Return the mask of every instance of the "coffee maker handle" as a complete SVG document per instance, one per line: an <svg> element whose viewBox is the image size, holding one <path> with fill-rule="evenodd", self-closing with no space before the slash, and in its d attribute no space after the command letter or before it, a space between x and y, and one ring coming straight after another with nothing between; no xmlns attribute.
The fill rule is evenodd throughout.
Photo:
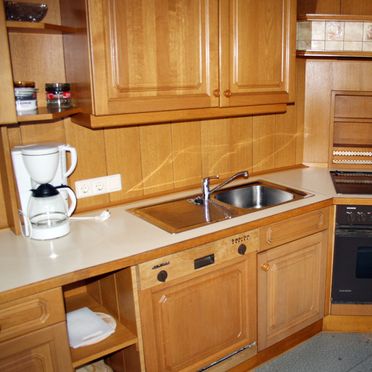
<svg viewBox="0 0 372 372"><path fill-rule="evenodd" d="M68 186L60 187L66 191L71 202L67 212L68 217L70 217L76 208L77 200L76 196L73 190Z"/></svg>
<svg viewBox="0 0 372 372"><path fill-rule="evenodd" d="M71 175L75 168L76 168L77 162L77 152L75 148L67 145L68 146L64 146L63 150L70 152L71 156L70 158L71 162L70 168L68 169L64 175L66 178Z"/></svg>

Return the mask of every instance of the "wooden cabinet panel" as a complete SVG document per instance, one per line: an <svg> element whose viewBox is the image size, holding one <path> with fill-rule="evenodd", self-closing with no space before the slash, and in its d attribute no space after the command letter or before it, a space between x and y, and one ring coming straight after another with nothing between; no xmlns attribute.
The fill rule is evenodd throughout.
<svg viewBox="0 0 372 372"><path fill-rule="evenodd" d="M315 211L287 219L283 221L264 227L260 229L260 250L262 251L294 240L304 236L316 233L327 228L329 223L329 208L325 208L320 210Z"/></svg>
<svg viewBox="0 0 372 372"><path fill-rule="evenodd" d="M253 104L287 102L290 85L290 77L292 80L294 58L291 52L295 37L294 29L296 13L295 1L283 0L278 1L266 0L257 1L253 0L220 0L220 15L221 23L220 27L221 49L221 106L235 106Z"/></svg>
<svg viewBox="0 0 372 372"><path fill-rule="evenodd" d="M372 15L372 2L369 0L340 0L341 2L341 14L363 15Z"/></svg>
<svg viewBox="0 0 372 372"><path fill-rule="evenodd" d="M0 304L0 341L8 339L46 326L58 322L63 321L65 317L63 302L60 288L50 290L40 293L16 300L9 302Z"/></svg>
<svg viewBox="0 0 372 372"><path fill-rule="evenodd" d="M4 6L2 2L0 5L0 53L2 57L0 59L0 79L1 83L0 96L0 125L3 124L16 123L16 115L14 95L13 84L12 70L10 61L10 57L7 33L5 22Z"/></svg>
<svg viewBox="0 0 372 372"><path fill-rule="evenodd" d="M325 289L325 276L327 244L327 232L324 231L278 247L260 254L258 260L258 349L261 350L289 336L323 317Z"/></svg>
<svg viewBox="0 0 372 372"><path fill-rule="evenodd" d="M298 12L298 16L303 16L307 14L340 14L340 8L341 0L298 0L297 2ZM360 0L355 0L358 1Z"/></svg>
<svg viewBox="0 0 372 372"><path fill-rule="evenodd" d="M15 372L22 372L26 371L37 372L65 372L72 371L72 367L71 358L67 341L66 323L59 323L59 324L7 341L0 344L0 371Z"/></svg>
<svg viewBox="0 0 372 372"><path fill-rule="evenodd" d="M164 0L134 1L95 0L88 3L93 70L93 87L95 98L94 113L97 115L168 110L172 109L210 107L218 106L218 98L213 95L213 90L218 88L217 0L195 0L189 1L177 0L169 2Z"/></svg>

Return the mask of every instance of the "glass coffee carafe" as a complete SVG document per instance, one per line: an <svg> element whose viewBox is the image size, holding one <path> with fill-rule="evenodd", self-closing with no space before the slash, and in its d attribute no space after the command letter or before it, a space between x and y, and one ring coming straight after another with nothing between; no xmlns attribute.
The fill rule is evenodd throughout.
<svg viewBox="0 0 372 372"><path fill-rule="evenodd" d="M30 230L30 237L34 239L38 239L42 240L60 237L69 233L70 229L69 222L69 218L73 212L76 206L76 197L73 191L69 186L63 185L56 187L50 184L42 184L35 189L31 190L32 194L29 201L28 208L28 218ZM71 202L68 207L67 199L67 195Z"/></svg>

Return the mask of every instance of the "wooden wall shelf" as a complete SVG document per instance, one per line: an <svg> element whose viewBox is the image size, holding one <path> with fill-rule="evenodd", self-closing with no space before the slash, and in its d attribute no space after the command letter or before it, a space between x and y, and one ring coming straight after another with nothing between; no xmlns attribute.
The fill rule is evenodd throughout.
<svg viewBox="0 0 372 372"><path fill-rule="evenodd" d="M7 21L6 24L7 30L10 32L38 33L54 34L55 33L59 34L64 33L76 33L82 30L77 28L69 27L55 24L36 22L29 22L11 21Z"/></svg>
<svg viewBox="0 0 372 372"><path fill-rule="evenodd" d="M45 107L38 108L38 112L34 114L20 115L17 116L17 121L23 123L30 122L34 122L53 121L57 120L77 114L81 112L80 108L76 107L60 110L62 111L54 111Z"/></svg>
<svg viewBox="0 0 372 372"><path fill-rule="evenodd" d="M297 57L304 58L334 58L338 59L351 58L361 58L363 59L368 58L372 58L372 52L349 51L307 51L297 50L296 55Z"/></svg>
<svg viewBox="0 0 372 372"><path fill-rule="evenodd" d="M370 15L359 15L339 14L306 14L306 15L298 17L298 21L319 21L323 20L336 21L371 21L372 23L372 16Z"/></svg>

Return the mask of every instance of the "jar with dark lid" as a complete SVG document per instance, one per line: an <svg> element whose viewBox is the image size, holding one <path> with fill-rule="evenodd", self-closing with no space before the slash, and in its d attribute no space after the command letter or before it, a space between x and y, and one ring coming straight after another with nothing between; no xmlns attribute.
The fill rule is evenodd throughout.
<svg viewBox="0 0 372 372"><path fill-rule="evenodd" d="M51 108L70 108L72 105L70 89L70 83L46 83L45 86L47 102L47 106Z"/></svg>
<svg viewBox="0 0 372 372"><path fill-rule="evenodd" d="M14 81L14 92L15 96L16 110L18 115L27 114L33 114L37 112L37 98L35 86L35 82L29 81Z"/></svg>

